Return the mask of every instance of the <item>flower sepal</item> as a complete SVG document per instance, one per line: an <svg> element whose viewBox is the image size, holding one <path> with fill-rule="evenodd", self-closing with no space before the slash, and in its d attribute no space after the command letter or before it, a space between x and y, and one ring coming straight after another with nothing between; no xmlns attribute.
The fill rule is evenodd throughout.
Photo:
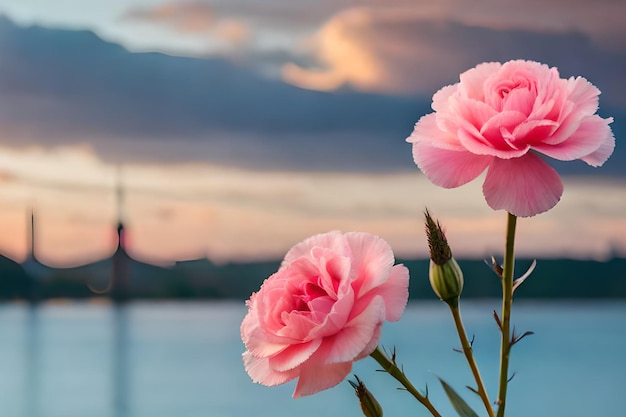
<svg viewBox="0 0 626 417"><path fill-rule="evenodd" d="M369 417L383 417L383 411L382 407L371 392L367 389L364 383L355 375L356 382L349 380L350 385L355 389L355 393L359 400L360 405L364 416Z"/></svg>
<svg viewBox="0 0 626 417"><path fill-rule="evenodd" d="M439 265L432 260L430 262L429 278L432 289L440 299L448 304L452 307L458 306L458 301L462 291L464 283L463 273L460 267L454 258L452 258L442 265Z"/></svg>

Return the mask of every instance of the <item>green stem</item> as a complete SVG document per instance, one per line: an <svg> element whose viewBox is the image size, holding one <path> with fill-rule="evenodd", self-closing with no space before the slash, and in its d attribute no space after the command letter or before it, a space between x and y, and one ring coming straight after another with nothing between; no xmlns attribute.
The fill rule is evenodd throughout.
<svg viewBox="0 0 626 417"><path fill-rule="evenodd" d="M514 246L517 216L507 212L507 225L502 282L503 295L501 317L500 316L502 338L501 343L500 366L499 389L497 402L498 406L497 417L504 417L508 380L508 371L511 346L510 327L510 320L513 291L514 257Z"/></svg>
<svg viewBox="0 0 626 417"><path fill-rule="evenodd" d="M463 352L466 358L476 382L477 386L477 392L482 400L489 417L494 417L494 412L492 406L485 388L478 368L474 358L472 348L468 340L461 317L460 311L460 307L450 305L450 309L452 313L459 338L462 346Z"/></svg>
<svg viewBox="0 0 626 417"><path fill-rule="evenodd" d="M410 393L423 405L425 406L434 417L441 417L440 413L435 408L427 397L421 394L411 383L405 375L403 371L398 368L394 361L390 360L378 346L370 355L373 358L382 366L385 371L402 384L403 387Z"/></svg>

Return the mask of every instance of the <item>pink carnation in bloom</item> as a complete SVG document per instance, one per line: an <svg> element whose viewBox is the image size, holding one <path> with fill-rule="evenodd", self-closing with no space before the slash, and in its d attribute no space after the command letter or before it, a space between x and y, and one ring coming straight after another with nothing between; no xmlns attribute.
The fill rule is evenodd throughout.
<svg viewBox="0 0 626 417"><path fill-rule="evenodd" d="M248 311L241 325L241 336L246 348L243 357L245 369L254 381L269 386L279 385L299 377L293 397L309 395L334 386L341 382L351 370L352 362L368 356L377 346L383 321L398 321L408 301L408 269L402 265L394 265L394 258L391 248L382 238L366 233L342 233L335 231L314 236L294 246L286 255L279 270L265 281L260 290L247 301Z"/></svg>
<svg viewBox="0 0 626 417"><path fill-rule="evenodd" d="M432 107L435 112L421 117L407 141L413 144L413 154L416 164L434 184L447 188L453 188L465 184L487 170L483 191L487 203L493 210L504 209L515 215L525 217L545 212L556 205L564 190L559 174L537 153L562 161L581 160L594 167L602 165L613 152L615 141L609 125L613 118L604 119L597 115L599 90L582 77L561 79L558 70L536 62L518 60L504 63L484 63L461 74L459 83L442 88L433 97Z"/></svg>

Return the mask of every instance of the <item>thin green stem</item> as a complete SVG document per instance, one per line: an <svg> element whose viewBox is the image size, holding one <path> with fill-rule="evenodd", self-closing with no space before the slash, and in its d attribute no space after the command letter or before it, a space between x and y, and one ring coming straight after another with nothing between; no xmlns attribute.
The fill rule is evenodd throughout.
<svg viewBox="0 0 626 417"><path fill-rule="evenodd" d="M517 217L511 213L507 213L507 227L503 269L502 276L502 287L503 293L501 317L500 318L502 338L501 343L499 389L497 402L498 406L497 417L504 417L506 402L507 387L509 378L508 373L511 346L510 321L513 292L514 256L514 245Z"/></svg>
<svg viewBox="0 0 626 417"><path fill-rule="evenodd" d="M485 388L478 368L474 358L472 348L468 340L462 320L459 307L450 305L450 309L452 314L463 351L476 382L477 386L477 392L482 400L489 417L494 417L494 412L492 406Z"/></svg>
<svg viewBox="0 0 626 417"><path fill-rule="evenodd" d="M434 417L441 417L441 415L426 396L421 394L410 382L402 370L398 368L394 361L390 360L380 348L376 346L376 349L369 355L373 358L382 366L385 371L402 384L403 387L410 393L423 405L425 406Z"/></svg>

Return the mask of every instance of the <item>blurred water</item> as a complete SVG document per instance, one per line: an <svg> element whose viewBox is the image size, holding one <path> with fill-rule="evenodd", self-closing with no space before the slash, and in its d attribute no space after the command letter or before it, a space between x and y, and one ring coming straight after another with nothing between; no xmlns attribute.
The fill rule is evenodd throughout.
<svg viewBox="0 0 626 417"><path fill-rule="evenodd" d="M304 417L360 415L354 393L347 382L311 397L295 400L290 398L294 384L271 388L253 384L243 370L240 357L243 349L239 335L239 324L245 313L243 303L221 302L217 303L133 303L118 310L109 305L81 303L43 305L35 309L19 304L0 304L0 411L3 416L28 417L183 417L295 416ZM626 302L516 303L513 320L519 332L531 330L536 333L514 347L511 370L517 372L510 386L508 416L515 417L562 415L572 417L607 415L623 415L622 392L626 387ZM385 325L382 345L397 347L398 360L417 387L424 388L428 383L431 399L445 415L456 415L447 404L436 377L441 376L459 390L481 416L480 402L464 387L472 382L462 355L452 351L458 344L446 307L439 303L412 303L400 322ZM494 302L464 303L463 314L468 333L476 335L474 350L489 391L495 398L499 336L490 313L499 306ZM423 410L385 374L376 371L377 367L370 358L356 364L354 370L383 403L386 416L428 416Z"/></svg>

